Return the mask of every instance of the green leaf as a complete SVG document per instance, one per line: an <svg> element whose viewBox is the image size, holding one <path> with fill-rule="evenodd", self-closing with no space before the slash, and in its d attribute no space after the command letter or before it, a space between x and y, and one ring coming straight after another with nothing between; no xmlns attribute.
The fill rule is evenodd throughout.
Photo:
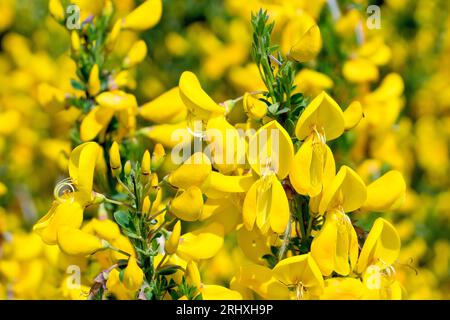
<svg viewBox="0 0 450 320"><path fill-rule="evenodd" d="M114 212L114 218L117 223L122 227L126 229L127 229L130 227L131 223L130 215L127 213L121 210Z"/></svg>
<svg viewBox="0 0 450 320"><path fill-rule="evenodd" d="M162 275L169 275L173 274L179 270L183 270L182 269L180 266L176 265L167 265L157 270L157 274Z"/></svg>
<svg viewBox="0 0 450 320"><path fill-rule="evenodd" d="M77 90L85 91L86 90L86 86L82 83L76 80L72 79L70 81L73 88Z"/></svg>

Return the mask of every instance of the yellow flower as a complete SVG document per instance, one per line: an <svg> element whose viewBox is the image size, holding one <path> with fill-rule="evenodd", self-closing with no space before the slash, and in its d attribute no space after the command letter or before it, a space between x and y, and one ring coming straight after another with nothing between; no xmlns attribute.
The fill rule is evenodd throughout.
<svg viewBox="0 0 450 320"><path fill-rule="evenodd" d="M296 292L296 298L301 299L306 297L311 298L316 297L322 293L324 286L324 281L321 273L316 263L310 254L299 255L291 257L281 260L273 269L274 276L282 283L286 286L295 288Z"/></svg>
<svg viewBox="0 0 450 320"><path fill-rule="evenodd" d="M130 257L128 261L127 267L125 269L123 275L123 282L126 288L127 288L132 291L134 291L138 290L141 286L144 280L144 274L140 267L138 266L137 261L134 257Z"/></svg>
<svg viewBox="0 0 450 320"><path fill-rule="evenodd" d="M282 51L289 57L299 62L305 62L314 59L320 51L322 46L322 41L319 28L312 17L307 14L304 11L300 16L293 18L285 27L283 31L281 45Z"/></svg>
<svg viewBox="0 0 450 320"><path fill-rule="evenodd" d="M134 114L137 113L137 105L136 98L132 95L118 90L113 91L103 92L96 97L96 100L99 105L94 107L86 116L82 121L80 128L80 134L82 141L88 141L94 139L101 131L107 128L113 116L117 113L119 117L119 121L123 127L125 127L126 131L131 131L129 119L130 116L134 118Z"/></svg>
<svg viewBox="0 0 450 320"><path fill-rule="evenodd" d="M370 264L379 264L382 269L385 269L394 263L398 257L401 245L400 238L394 226L383 218L378 218L374 223L361 250L356 267L356 271L361 274Z"/></svg>
<svg viewBox="0 0 450 320"><path fill-rule="evenodd" d="M245 197L243 205L243 219L245 227L251 231L256 221L257 226L263 233L267 233L270 228L275 232L280 233L284 232L289 220L289 205L287 197L282 185L279 179L284 179L288 174L293 158L294 151L292 142L286 130L276 121L272 121L259 129L249 140L248 153L247 157L251 167L260 177L250 188Z"/></svg>
<svg viewBox="0 0 450 320"><path fill-rule="evenodd" d="M100 148L96 142L89 142L76 147L71 154L69 164L69 174L71 178L71 184L77 188L77 191L66 194L62 196L54 202L50 211L34 225L33 230L39 234L45 243L50 244L56 244L58 229L62 226L69 226L75 228L80 228L83 220L83 212L85 207L94 202L101 200L101 196L93 194L92 190L94 175L94 169L100 153Z"/></svg>
<svg viewBox="0 0 450 320"><path fill-rule="evenodd" d="M93 235L84 232L76 228L68 226L63 226L58 228L57 235L57 242L61 251L69 255L80 255L84 256L92 254L100 249L104 248L104 243L100 239Z"/></svg>
<svg viewBox="0 0 450 320"><path fill-rule="evenodd" d="M356 233L349 218L345 213L353 211L360 208L365 202L367 195L366 186L359 176L349 167L343 166L329 184L324 190L319 206L319 214L323 214L326 212L324 225L320 231L315 237L311 245L311 253L318 265L323 275L328 276L334 271L341 275L348 275L353 269L356 263L358 252L358 242Z"/></svg>
<svg viewBox="0 0 450 320"><path fill-rule="evenodd" d="M296 154L289 176L292 185L299 194L308 195L312 197L316 196L321 192L324 185L328 183L335 173L335 164L333 155L330 148L326 145L326 141L335 139L343 133L345 125L344 115L338 104L326 93L322 92L309 104L301 115L296 126L296 135L299 140L305 140Z"/></svg>
<svg viewBox="0 0 450 320"><path fill-rule="evenodd" d="M123 19L122 26L123 29L128 29L137 31L141 31L149 29L156 25L159 21L161 17L162 13L162 0L147 0L139 6L130 13Z"/></svg>
<svg viewBox="0 0 450 320"><path fill-rule="evenodd" d="M315 96L319 94L323 91L327 89L331 89L334 85L333 80L326 75L317 71L310 69L303 68L295 77L294 81L297 85L296 91L300 92L307 96Z"/></svg>

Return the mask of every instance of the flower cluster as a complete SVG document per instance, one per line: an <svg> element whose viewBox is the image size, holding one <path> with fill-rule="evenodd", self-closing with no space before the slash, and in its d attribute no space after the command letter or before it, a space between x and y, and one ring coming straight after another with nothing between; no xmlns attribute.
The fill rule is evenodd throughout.
<svg viewBox="0 0 450 320"><path fill-rule="evenodd" d="M403 15L412 16L405 1L386 1L381 30L370 30L363 0L348 6L332 1L226 1L222 4L152 0L142 2L110 0L88 1L49 0L46 24L31 40L11 31L3 37L0 67L9 77L0 77L0 154L6 158L0 162L0 298L191 300L204 299L392 299L443 297L432 292L448 283L449 247L445 225L448 219L448 150L447 109L448 35L431 26L431 13L414 16L421 24L413 38L420 53L406 50L403 37L394 34ZM5 1L0 29L13 27L14 1ZM441 62L439 71L426 70L416 61L423 53ZM73 29L70 7L81 11ZM442 30L447 30L449 18L442 13ZM444 38L437 51L430 39ZM62 53L55 43L71 48ZM414 1L418 7L426 7L426 1ZM440 12L436 4L429 12Z"/></svg>

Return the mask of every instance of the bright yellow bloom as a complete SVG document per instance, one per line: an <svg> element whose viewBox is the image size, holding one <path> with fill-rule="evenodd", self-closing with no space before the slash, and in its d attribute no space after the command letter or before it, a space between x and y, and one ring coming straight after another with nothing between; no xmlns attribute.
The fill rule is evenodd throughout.
<svg viewBox="0 0 450 320"><path fill-rule="evenodd" d="M274 276L282 283L286 286L295 288L296 292L296 298L301 299L306 297L311 298L316 297L322 293L324 285L324 281L321 272L310 253L301 255L290 257L280 261L273 269Z"/></svg>
<svg viewBox="0 0 450 320"><path fill-rule="evenodd" d="M356 263L358 252L358 242L356 233L349 218L345 213L353 211L360 208L365 202L367 195L365 184L357 174L350 167L343 166L329 184L324 190L319 206L319 214L323 214L326 212L324 225L320 231L315 237L311 245L311 253L318 265L323 275L328 276L334 271L342 275L348 275L353 269Z"/></svg>
<svg viewBox="0 0 450 320"><path fill-rule="evenodd" d="M328 183L335 173L335 164L333 155L330 148L326 145L326 141L335 139L343 133L345 125L344 115L338 104L326 93L322 92L309 104L301 115L296 126L296 135L298 139L305 140L297 152L289 175L291 183L298 193L308 195L312 197L316 196L321 192L324 185Z"/></svg>
<svg viewBox="0 0 450 320"><path fill-rule="evenodd" d="M243 208L243 219L245 227L251 231L256 221L257 227L265 234L270 228L275 232L280 233L284 232L289 220L289 205L287 197L282 185L279 179L283 179L288 175L290 167L292 163L294 151L292 142L286 130L276 121L272 121L259 129L254 135L250 137L247 158L252 168L260 177L250 188L245 197Z"/></svg>
<svg viewBox="0 0 450 320"><path fill-rule="evenodd" d="M406 185L402 175L400 172L393 170L388 172L367 186L367 199L362 208L362 209L370 211L377 211L379 212L396 209L403 202L406 190Z"/></svg>

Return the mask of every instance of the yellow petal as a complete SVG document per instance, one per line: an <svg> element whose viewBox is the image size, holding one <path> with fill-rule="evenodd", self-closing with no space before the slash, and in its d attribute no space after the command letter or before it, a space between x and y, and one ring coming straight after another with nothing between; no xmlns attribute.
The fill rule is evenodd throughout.
<svg viewBox="0 0 450 320"><path fill-rule="evenodd" d="M359 101L353 101L347 108L344 112L345 126L345 130L349 130L353 128L358 125L358 124L363 117L363 112L361 104Z"/></svg>
<svg viewBox="0 0 450 320"><path fill-rule="evenodd" d="M171 149L180 146L188 145L192 141L192 136L188 131L186 122L182 122L175 124L161 124L149 127L146 127L140 130L143 134L156 143L159 143L165 147Z"/></svg>
<svg viewBox="0 0 450 320"><path fill-rule="evenodd" d="M208 192L212 190L227 193L242 193L248 191L253 183L255 182L255 178L251 175L235 176L230 176L224 175L218 172L212 171L210 176Z"/></svg>
<svg viewBox="0 0 450 320"><path fill-rule="evenodd" d="M93 186L94 170L97 158L98 157L100 148L98 144L94 142L87 142L80 145L73 150L70 156L69 165L69 174L72 180L76 185L79 191L91 198L92 186Z"/></svg>
<svg viewBox="0 0 450 320"><path fill-rule="evenodd" d="M127 109L133 109L137 108L137 102L135 96L124 92L119 90L103 92L96 97L96 100L99 105L106 108L109 108L115 111L119 111Z"/></svg>
<svg viewBox="0 0 450 320"><path fill-rule="evenodd" d="M258 175L263 176L268 174L275 173L279 179L283 179L288 175L294 156L294 150L291 138L285 129L275 120L274 120L261 127L255 134L250 137L248 144L247 158L249 163L252 168Z"/></svg>
<svg viewBox="0 0 450 320"><path fill-rule="evenodd" d="M179 90L177 86L164 93L152 101L145 104L141 107L140 111L140 115L146 120L156 123L161 124L165 123L170 124L178 123L186 119L187 111L186 107L182 101L180 97Z"/></svg>
<svg viewBox="0 0 450 320"><path fill-rule="evenodd" d="M301 140L303 140L310 135L314 133L314 127L320 134L324 133L324 138L328 141L335 139L343 133L345 125L344 116L340 106L324 91L312 100L301 115L297 123L295 131L297 137Z"/></svg>
<svg viewBox="0 0 450 320"><path fill-rule="evenodd" d="M186 233L181 236L177 254L185 260L198 260L209 259L218 253L223 244L224 231L222 226L217 223L212 223L212 224L192 232Z"/></svg>
<svg viewBox="0 0 450 320"><path fill-rule="evenodd" d="M380 211L392 210L394 206L399 204L399 200L402 200L406 191L406 185L402 175L400 172L393 170L388 172L370 184L367 188L367 199L363 207L364 210L381 212Z"/></svg>
<svg viewBox="0 0 450 320"><path fill-rule="evenodd" d="M274 277L274 273L268 268L260 265L250 264L251 265L241 266L237 279L238 283L244 286L249 288L254 291L263 298L267 299L284 300L289 299L289 292L287 287L281 283L278 279Z"/></svg>
<svg viewBox="0 0 450 320"><path fill-rule="evenodd" d="M343 67L342 71L345 78L349 81L355 83L360 83L376 81L379 77L379 73L378 69L375 64L366 59L358 58L357 59L351 60L346 61Z"/></svg>
<svg viewBox="0 0 450 320"><path fill-rule="evenodd" d="M364 286L360 280L353 278L331 278L326 280L325 281L325 286L324 291L320 298L320 299L325 300L356 300L361 299L364 293Z"/></svg>
<svg viewBox="0 0 450 320"><path fill-rule="evenodd" d="M350 212L359 209L364 203L366 201L367 193L366 187L364 183L354 170L346 166L342 166L338 173L328 185L324 189L322 198L319 207L319 213L322 214L329 210L341 207L343 208L344 212Z"/></svg>
<svg viewBox="0 0 450 320"><path fill-rule="evenodd" d="M281 260L273 269L274 274L277 279L286 285L296 285L301 282L305 288L311 289L320 291L324 286L324 281L321 273L311 254L300 255L291 257Z"/></svg>
<svg viewBox="0 0 450 320"><path fill-rule="evenodd" d="M287 24L283 31L282 38L282 48L284 53L298 62L305 62L315 58L322 46L322 41L320 31L312 17L303 12L300 16L293 19Z"/></svg>
<svg viewBox="0 0 450 320"><path fill-rule="evenodd" d="M204 154L198 151L189 158L179 167L170 175L168 179L169 183L178 188L187 189L191 186L196 186L202 189L207 181L212 171L210 159Z"/></svg>
<svg viewBox="0 0 450 320"><path fill-rule="evenodd" d="M260 100L256 97L246 92L244 95L243 100L243 104L244 110L247 114L251 118L256 120L261 119L266 115L267 111L267 107L266 103Z"/></svg>
<svg viewBox="0 0 450 320"><path fill-rule="evenodd" d="M297 193L314 197L318 195L322 190L323 186L328 184L335 175L335 161L331 149L326 144L320 143L315 143L314 136L310 136L301 146L295 156L290 172L289 177L292 185L297 192Z"/></svg>
<svg viewBox="0 0 450 320"><path fill-rule="evenodd" d="M239 292L217 285L203 285L201 292L204 300L242 300L242 296Z"/></svg>
<svg viewBox="0 0 450 320"><path fill-rule="evenodd" d="M118 225L114 222L112 220L106 219L102 220L96 219L92 219L94 220L91 220L93 224L93 229L95 233L99 238L104 239L108 241L112 241L120 236L120 229Z"/></svg>
<svg viewBox="0 0 450 320"><path fill-rule="evenodd" d="M214 102L210 96L203 90L199 81L194 73L185 70L181 76L179 81L179 85L180 95L182 100L188 109L193 115L194 117L202 119L207 120L213 115L219 115L225 113L225 109Z"/></svg>
<svg viewBox="0 0 450 320"><path fill-rule="evenodd" d="M138 40L133 44L124 60L123 65L124 68L130 68L142 62L145 58L147 54L147 46L144 40Z"/></svg>
<svg viewBox="0 0 450 320"><path fill-rule="evenodd" d="M71 227L67 226L63 226L58 229L57 236L57 241L60 248L63 252L69 255L84 256L89 255L104 247L101 240L95 236L84 232L78 229Z"/></svg>
<svg viewBox="0 0 450 320"><path fill-rule="evenodd" d="M57 233L59 228L63 226L69 226L75 228L80 228L83 220L83 208L79 202L67 200L67 202L59 203L55 201L52 207L47 214L43 217L34 225L33 230L39 235L45 243L51 245L56 244L57 240Z"/></svg>
<svg viewBox="0 0 450 320"><path fill-rule="evenodd" d="M224 116L220 115L221 116L214 117L209 120L206 127L206 137L208 141L208 154L212 155L213 164L220 172L225 174L233 172L237 167L238 163L244 163L245 155L245 143L234 126L233 126L226 120Z"/></svg>
<svg viewBox="0 0 450 320"><path fill-rule="evenodd" d="M358 273L362 273L368 266L368 265L376 263L384 269L393 264L398 257L400 250L401 243L399 235L393 225L383 218L378 218L374 223L364 244L360 254L356 268Z"/></svg>
<svg viewBox="0 0 450 320"><path fill-rule="evenodd" d="M128 29L137 31L141 31L149 29L155 26L159 21L161 17L162 13L162 0L147 0L136 8L124 18L122 26L123 29Z"/></svg>
<svg viewBox="0 0 450 320"><path fill-rule="evenodd" d="M191 186L179 195L174 199L172 201L170 205L169 211L177 217L182 220L187 221L195 221L199 219L201 215L203 207L203 196L201 190L195 186Z"/></svg>
<svg viewBox="0 0 450 320"><path fill-rule="evenodd" d="M312 242L311 247L311 254L314 259L319 267L321 271L324 276L329 276L333 272L335 265L335 257L337 245L337 221L333 215L328 216L327 214L327 218L319 233L315 236Z"/></svg>
<svg viewBox="0 0 450 320"><path fill-rule="evenodd" d="M270 241L269 237L262 234L259 230L255 228L251 231L249 231L242 225L238 227L237 234L237 241L239 246L244 253L246 257L250 259L257 264L262 264L266 262L262 257L267 254L271 254L270 245Z"/></svg>
<svg viewBox="0 0 450 320"><path fill-rule="evenodd" d="M97 106L95 106L86 116L81 122L80 131L80 136L83 141L88 141L93 139L103 130L108 126L114 114L114 110Z"/></svg>

